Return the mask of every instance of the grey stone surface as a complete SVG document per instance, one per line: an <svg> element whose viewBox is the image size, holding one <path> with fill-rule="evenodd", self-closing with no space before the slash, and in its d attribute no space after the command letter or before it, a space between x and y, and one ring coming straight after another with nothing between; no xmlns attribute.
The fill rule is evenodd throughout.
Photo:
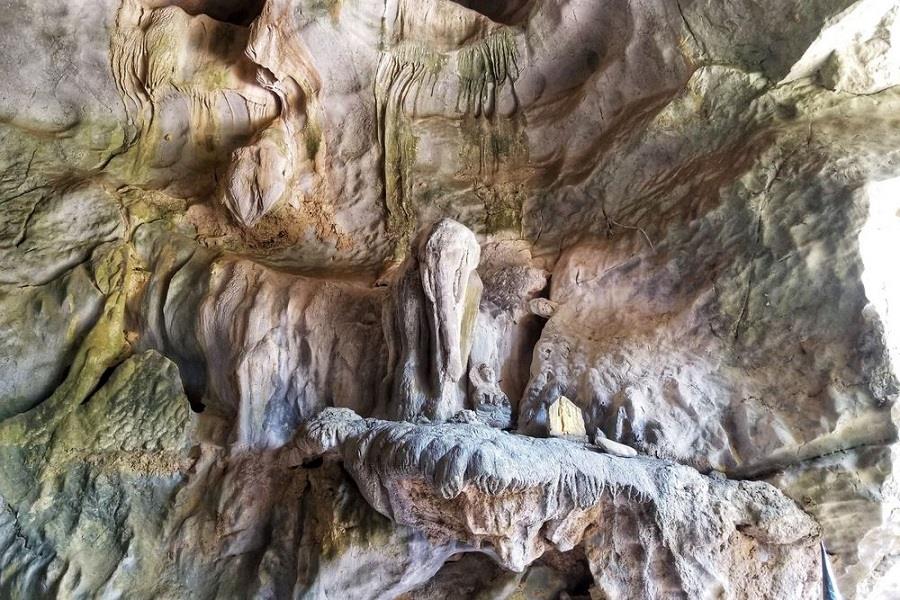
<svg viewBox="0 0 900 600"><path fill-rule="evenodd" d="M617 598L664 591L700 598L718 592L731 597L818 597L821 588L817 523L773 487L760 482L736 482L706 478L690 468L647 458L626 459L592 452L573 441L524 437L485 426L461 423L426 425L362 419L351 412L328 409L300 430L299 443L323 454L337 453L371 506L394 521L423 530L436 540L455 540L497 558L504 567L520 572L551 547L567 552L583 541L600 591ZM767 555L765 563L747 559L747 555Z"/></svg>
<svg viewBox="0 0 900 600"><path fill-rule="evenodd" d="M384 329L388 351L387 367L390 378L383 401L385 414L399 420L445 420L465 407L467 383L465 376L468 370L472 338L482 290L482 283L476 271L480 257L480 248L473 233L460 223L444 218L424 232L415 243L415 254L402 264L384 309Z"/></svg>

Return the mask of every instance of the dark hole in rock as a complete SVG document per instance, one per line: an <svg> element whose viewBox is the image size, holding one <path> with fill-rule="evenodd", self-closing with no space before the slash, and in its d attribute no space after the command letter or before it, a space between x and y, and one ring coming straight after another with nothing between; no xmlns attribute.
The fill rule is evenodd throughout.
<svg viewBox="0 0 900 600"><path fill-rule="evenodd" d="M193 412L198 414L204 412L205 408L205 405L199 398L191 397L191 395L188 395L188 399L190 404L190 407Z"/></svg>
<svg viewBox="0 0 900 600"><path fill-rule="evenodd" d="M148 3L153 9L168 6L177 6L186 12L192 15L204 14L216 20L242 26L248 26L259 16L265 4L265 0L152 0Z"/></svg>
<svg viewBox="0 0 900 600"><path fill-rule="evenodd" d="M82 402L82 404L87 404L94 394L104 386L110 379L113 373L118 365L112 365L114 366L107 367L101 375L97 382Z"/></svg>
<svg viewBox="0 0 900 600"><path fill-rule="evenodd" d="M479 13L495 22L510 25L516 25L526 20L530 12L534 0L449 0L464 7Z"/></svg>
<svg viewBox="0 0 900 600"><path fill-rule="evenodd" d="M566 582L566 591L568 597L573 599L585 597L590 597L590 589L593 584L593 579L583 545L579 545L571 550L563 552L551 547L540 559L533 564L548 567L559 573L564 575Z"/></svg>
<svg viewBox="0 0 900 600"><path fill-rule="evenodd" d="M304 462L300 465L305 469L314 469L318 468L322 466L324 461L322 457L317 457Z"/></svg>

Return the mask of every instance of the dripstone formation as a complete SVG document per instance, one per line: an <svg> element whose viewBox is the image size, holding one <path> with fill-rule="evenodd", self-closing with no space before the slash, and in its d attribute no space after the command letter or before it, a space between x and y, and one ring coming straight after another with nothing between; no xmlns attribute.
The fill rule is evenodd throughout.
<svg viewBox="0 0 900 600"><path fill-rule="evenodd" d="M894 0L735 0L727 3L596 0L17 0L0 12L0 477L0 598L274 599L791 599L900 597L900 291L894 257L900 253L900 4Z"/></svg>

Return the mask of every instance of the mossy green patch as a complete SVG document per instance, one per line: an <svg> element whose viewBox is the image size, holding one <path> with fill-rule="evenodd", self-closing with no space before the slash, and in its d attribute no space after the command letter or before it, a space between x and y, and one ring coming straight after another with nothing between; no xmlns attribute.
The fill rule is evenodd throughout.
<svg viewBox="0 0 900 600"><path fill-rule="evenodd" d="M314 121L310 120L305 127L303 132L304 142L308 158L311 160L315 160L320 148L322 135L320 127Z"/></svg>
<svg viewBox="0 0 900 600"><path fill-rule="evenodd" d="M433 83L447 61L445 57L418 45L412 44L403 44L381 57L376 74L375 95L377 107L379 135L383 150L385 207L387 214L387 230L392 242L394 259L402 259L408 251L408 246L416 227L416 213L412 204L412 190L416 149L418 141L404 108L408 97L417 95L423 88Z"/></svg>
<svg viewBox="0 0 900 600"><path fill-rule="evenodd" d="M230 69L226 67L210 67L201 71L194 79L192 83L196 86L205 91L219 91L233 86Z"/></svg>
<svg viewBox="0 0 900 600"><path fill-rule="evenodd" d="M107 297L100 317L83 341L63 382L46 401L31 410L0 423L0 446L33 444L48 440L58 422L92 393L105 371L120 362L131 353L131 348L125 336L125 307L131 284L130 275L134 267L134 260L129 245L123 244L116 247L97 260L94 266L94 278L97 288Z"/></svg>
<svg viewBox="0 0 900 600"><path fill-rule="evenodd" d="M483 113L492 114L496 96L506 84L512 85L519 78L518 51L515 38L509 29L505 28L497 31L478 43L468 46L460 51L457 58L457 72L460 84L460 97L457 102L465 112L479 115Z"/></svg>
<svg viewBox="0 0 900 600"><path fill-rule="evenodd" d="M356 485L338 464L326 464L320 469L310 474L310 508L316 515L315 522L319 525L315 537L320 540L322 555L324 559L337 559L353 547L386 548L391 546L391 538L396 530L389 520L374 510L361 495Z"/></svg>
<svg viewBox="0 0 900 600"><path fill-rule="evenodd" d="M515 170L526 165L528 161L528 144L524 116L519 113L508 118L493 118L477 117L470 115L462 119L460 127L463 141L460 145L459 154L466 174L483 182L508 180Z"/></svg>
<svg viewBox="0 0 900 600"><path fill-rule="evenodd" d="M124 121L109 119L83 119L62 135L56 136L0 123L0 167L6 180L15 182L23 188L44 185L52 181L69 180L78 177L87 177L107 164L109 160L127 146L128 140Z"/></svg>
<svg viewBox="0 0 900 600"><path fill-rule="evenodd" d="M514 231L521 234L522 222L522 208L524 197L522 186L515 184L502 184L487 188L476 189L475 193L482 202L484 209L484 219L485 233L496 233L502 231Z"/></svg>
<svg viewBox="0 0 900 600"><path fill-rule="evenodd" d="M485 233L494 233L505 230L520 232L522 221L521 213L524 196L522 179L528 166L529 154L524 115L518 114L505 118L494 115L492 119L483 115L479 117L469 114L461 122L461 141L459 154L463 169L462 176L472 181L473 192L483 206Z"/></svg>
<svg viewBox="0 0 900 600"><path fill-rule="evenodd" d="M304 7L306 11L329 15L332 22L336 24L339 20L343 2L343 0L313 0Z"/></svg>
<svg viewBox="0 0 900 600"><path fill-rule="evenodd" d="M412 188L417 141L408 123L402 121L386 136L384 149L385 155L385 201L388 213L388 229L395 246L395 258L402 258L406 252L416 227L416 214L412 201Z"/></svg>

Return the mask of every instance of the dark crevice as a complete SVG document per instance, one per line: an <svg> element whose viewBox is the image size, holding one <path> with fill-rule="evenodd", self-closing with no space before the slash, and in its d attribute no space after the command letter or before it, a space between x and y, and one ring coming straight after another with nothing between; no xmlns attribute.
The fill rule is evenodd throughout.
<svg viewBox="0 0 900 600"><path fill-rule="evenodd" d="M563 577L566 581L565 592L571 600L591 597L590 590L593 586L594 581L583 544L579 544L571 550L563 552L554 548L549 550L533 564L537 566L544 566L552 569Z"/></svg>
<svg viewBox="0 0 900 600"><path fill-rule="evenodd" d="M690 23L686 17L683 9L679 0L676 0L676 5L682 20L688 33L697 45L704 59L708 59L708 54L705 45L699 37L695 33Z"/></svg>
<svg viewBox="0 0 900 600"><path fill-rule="evenodd" d="M204 412L206 407L199 397L193 396L190 394L185 394L187 395L191 410L195 413L199 414Z"/></svg>
<svg viewBox="0 0 900 600"><path fill-rule="evenodd" d="M321 467L324 463L324 459L320 456L303 462L301 465L303 469L316 469Z"/></svg>
<svg viewBox="0 0 900 600"><path fill-rule="evenodd" d="M203 400L207 391L205 379L205 372L200 372L199 369L194 369L184 361L171 356L166 357L174 361L178 366L180 378L183 390L190 404L191 409L196 413L201 413L205 410L206 406Z"/></svg>
<svg viewBox="0 0 900 600"><path fill-rule="evenodd" d="M533 0L449 0L452 2L480 14L497 23L508 25L517 25L526 21L534 4Z"/></svg>
<svg viewBox="0 0 900 600"><path fill-rule="evenodd" d="M759 465L754 468L747 468L740 470L730 470L724 474L730 479L735 480L764 481L788 469L806 463L810 463L833 456L873 447L885 446L897 442L899 436L895 435L880 437L856 444L832 449L818 454L812 454L808 456L796 456L791 460L779 460L769 464Z"/></svg>
<svg viewBox="0 0 900 600"><path fill-rule="evenodd" d="M150 4L156 7L169 6L177 6L189 14L194 15L204 14L215 20L241 26L248 26L260 15L265 4L265 0L169 0Z"/></svg>
<svg viewBox="0 0 900 600"><path fill-rule="evenodd" d="M94 395L107 384L119 364L115 364L106 368L100 376L96 383L85 397L81 404L87 404Z"/></svg>

